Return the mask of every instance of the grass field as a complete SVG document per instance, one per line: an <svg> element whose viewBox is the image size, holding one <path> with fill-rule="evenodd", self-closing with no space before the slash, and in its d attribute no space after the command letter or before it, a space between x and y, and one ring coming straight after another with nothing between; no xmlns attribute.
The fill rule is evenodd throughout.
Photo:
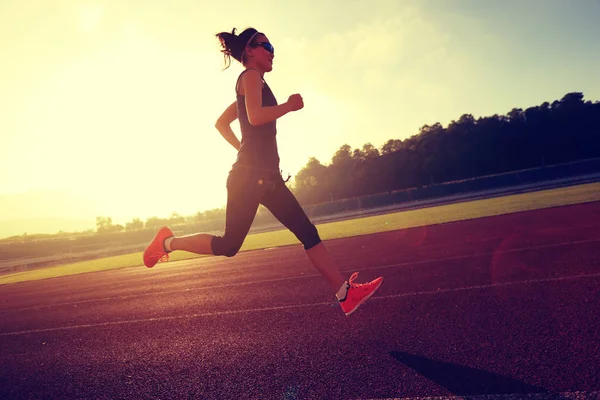
<svg viewBox="0 0 600 400"><path fill-rule="evenodd" d="M318 224L319 234L323 240L341 238L407 228L437 224L523 211L567 205L600 200L600 182L582 185L467 202L399 212L328 223ZM0 284L14 283L97 271L136 266L142 267L142 252L124 255L11 274L0 277ZM286 230L250 234L246 239L241 251L289 245L299 243L293 234ZM170 254L172 261L202 257L185 251Z"/></svg>

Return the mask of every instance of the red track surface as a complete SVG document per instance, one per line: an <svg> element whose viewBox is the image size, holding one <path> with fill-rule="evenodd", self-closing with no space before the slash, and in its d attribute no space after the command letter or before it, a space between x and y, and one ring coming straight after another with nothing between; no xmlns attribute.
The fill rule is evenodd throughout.
<svg viewBox="0 0 600 400"><path fill-rule="evenodd" d="M362 281L381 275L386 279L378 293L350 317L344 317L325 284L309 263L300 246L242 253L232 259L210 258L111 271L0 286L0 397L5 398L229 398L306 399L371 398L495 394L578 392L591 397L598 396L600 382L600 202L411 229L327 242L346 275L358 269Z"/></svg>

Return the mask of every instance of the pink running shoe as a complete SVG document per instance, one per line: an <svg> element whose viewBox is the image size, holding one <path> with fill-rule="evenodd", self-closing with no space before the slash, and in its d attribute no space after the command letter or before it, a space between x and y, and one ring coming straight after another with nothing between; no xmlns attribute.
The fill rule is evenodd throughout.
<svg viewBox="0 0 600 400"><path fill-rule="evenodd" d="M168 238L174 236L171 230L167 227L161 227L152 241L149 245L145 250L143 256L144 264L149 268L153 267L158 261L164 262L168 261L169 257L168 253L164 247L164 241Z"/></svg>
<svg viewBox="0 0 600 400"><path fill-rule="evenodd" d="M348 282L349 285L345 299L339 301L341 307L344 313L348 316L358 309L358 307L370 298L380 286L384 277L380 277L370 282L363 284L357 284L352 282L358 277L358 272L354 272L351 276Z"/></svg>

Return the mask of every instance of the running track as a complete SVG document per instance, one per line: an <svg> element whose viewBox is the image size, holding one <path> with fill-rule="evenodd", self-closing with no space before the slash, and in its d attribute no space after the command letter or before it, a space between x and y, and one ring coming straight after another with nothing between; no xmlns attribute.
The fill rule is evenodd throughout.
<svg viewBox="0 0 600 400"><path fill-rule="evenodd" d="M382 275L386 278L379 292L350 317L345 317L333 302L321 277L313 270L299 245L241 253L232 259L214 257L159 265L152 269L140 267L0 286L0 398L77 399L327 399L445 397L466 396L503 399L600 398L600 202L409 229L327 242L346 276L358 269L360 282Z"/></svg>

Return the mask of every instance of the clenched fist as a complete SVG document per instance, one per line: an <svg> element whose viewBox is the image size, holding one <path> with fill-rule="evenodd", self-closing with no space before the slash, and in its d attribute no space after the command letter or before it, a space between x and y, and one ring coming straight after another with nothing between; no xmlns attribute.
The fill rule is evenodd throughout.
<svg viewBox="0 0 600 400"><path fill-rule="evenodd" d="M300 94L294 94L290 96L287 102L291 111L296 111L301 109L304 107L303 100Z"/></svg>

